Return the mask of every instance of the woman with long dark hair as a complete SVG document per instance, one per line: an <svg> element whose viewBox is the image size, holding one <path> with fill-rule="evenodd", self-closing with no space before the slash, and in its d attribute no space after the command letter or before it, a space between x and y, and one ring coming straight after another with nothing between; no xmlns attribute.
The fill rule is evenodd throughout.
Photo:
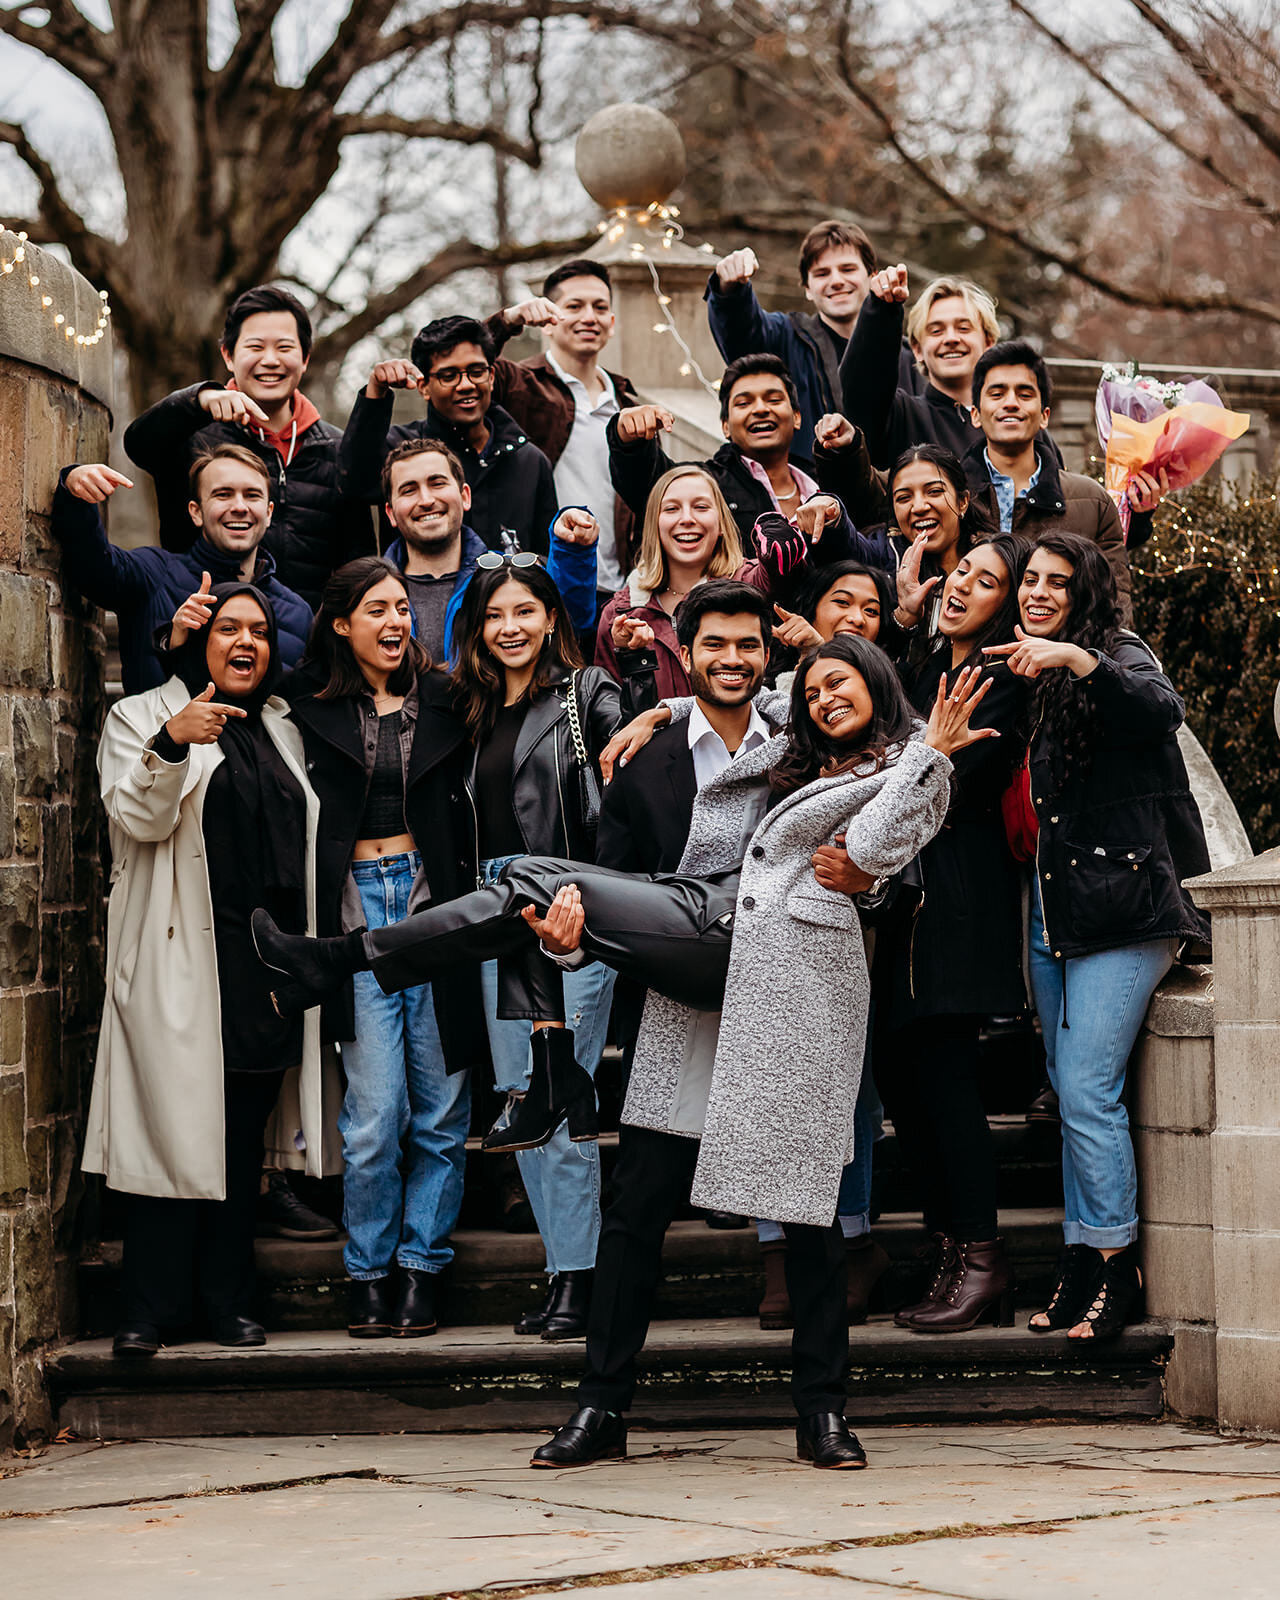
<svg viewBox="0 0 1280 1600"><path fill-rule="evenodd" d="M462 787L468 761L465 731L454 709L450 682L411 635L412 612L402 573L383 558L370 556L343 565L327 582L302 663L284 685L307 752L309 776L322 802L317 892L319 926L326 933L393 925L422 903L438 903L475 887L474 839ZM451 972L448 982L386 995L366 972L326 995L324 1018L327 1034L341 1041L346 1087L339 1123L343 1146L349 1332L354 1337L418 1337L435 1332L437 1275L452 1259L451 1234L461 1206L470 1102L468 1069L486 1058L478 966Z"/></svg>
<svg viewBox="0 0 1280 1600"><path fill-rule="evenodd" d="M894 581L883 567L859 560L846 560L813 570L801 588L794 613L775 603L774 640L801 653L840 634L853 634L879 644L889 655L896 656L902 635L893 618L897 603ZM779 674L778 687L790 689L794 674Z"/></svg>
<svg viewBox="0 0 1280 1600"><path fill-rule="evenodd" d="M875 1057L878 1083L902 1146L922 1185L924 1219L936 1254L925 1298L897 1313L898 1324L924 1332L964 1331L981 1321L1012 1321L1012 1273L997 1229L995 1157L978 1079L979 1032L986 1016L1020 1012L1027 1002L1021 972L1021 900L1018 870L1006 843L1000 802L1017 759L1017 741L1026 697L1023 683L1001 665L987 664L983 646L1011 638L1017 622L1017 588L1024 547L1008 535L994 535L970 544L940 588L937 634L922 662L904 672L908 696L919 712L927 708L950 673L977 666L989 690L975 721L1000 735L958 753L946 824L920 854L918 887L901 897L878 937L876 966L877 1030Z"/></svg>
<svg viewBox="0 0 1280 1600"><path fill-rule="evenodd" d="M1037 540L1024 567L1019 592L1021 622L1015 642L986 649L1034 688L1028 765L1021 774L1029 825L1035 836L1029 963L1051 1079L1061 1104L1065 1209L1063 1255L1048 1307L1030 1320L1035 1331L1067 1328L1072 1339L1110 1339L1139 1314L1143 1290L1138 1260L1136 1173L1123 1091L1128 1059L1152 994L1185 940L1207 941L1208 922L1181 884L1210 868L1204 832L1177 741L1185 705L1140 637L1122 629L1113 575L1097 545L1078 536L1049 532Z"/></svg>
<svg viewBox="0 0 1280 1600"><path fill-rule="evenodd" d="M492 554L481 557L453 625L454 685L475 751L466 781L474 812L479 881L492 884L512 861L528 853L591 861L595 855L589 797L598 794L598 755L620 722L620 687L601 667L584 667L559 589L537 563L516 564ZM532 1057L560 1044L540 1037L544 1027L530 1021L499 1018L496 961L484 966L485 1010L497 1087L508 1095L507 1109L486 1142L486 1149L513 1149L546 1251L548 1289L539 1306L519 1318L514 1331L553 1341L581 1337L585 1331L600 1224L600 1168L598 1146L593 1139L574 1140L565 1124L553 1130L524 1109ZM565 1004L573 1057L593 1079L607 1038L614 972L594 961L565 975Z"/></svg>
<svg viewBox="0 0 1280 1600"><path fill-rule="evenodd" d="M894 617L901 629L913 631L913 644L917 651L933 639L941 623L942 585L978 536L996 531L970 492L964 468L958 457L941 445L926 443L910 447L898 458L889 474L887 492L897 535L889 540L898 558L896 575L898 602Z"/></svg>

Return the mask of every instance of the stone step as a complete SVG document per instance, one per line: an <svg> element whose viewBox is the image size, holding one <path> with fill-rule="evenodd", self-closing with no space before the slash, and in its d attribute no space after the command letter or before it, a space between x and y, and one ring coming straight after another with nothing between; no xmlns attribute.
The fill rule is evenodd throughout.
<svg viewBox="0 0 1280 1600"><path fill-rule="evenodd" d="M657 1315L682 1318L754 1317L763 1282L756 1230L714 1231L698 1220L673 1223L666 1240ZM540 1298L544 1284L544 1257L539 1237L488 1230L461 1230L454 1235L455 1261L442 1281L441 1319L453 1327L508 1324ZM271 1331L345 1328L347 1283L339 1243L304 1243L263 1239L257 1246L263 1322ZM1042 1304L1061 1245L1061 1212L1045 1208L1007 1212L1000 1221L1018 1276L1020 1305ZM893 1261L873 1303L889 1309L908 1303L921 1292L922 1265L916 1254L924 1238L917 1215L883 1216L872 1231ZM80 1266L81 1330L85 1336L107 1335L115 1325L120 1246L104 1243L99 1258Z"/></svg>
<svg viewBox="0 0 1280 1600"><path fill-rule="evenodd" d="M45 1366L58 1424L85 1438L181 1437L256 1434L500 1431L554 1428L572 1411L584 1346L515 1338L506 1326L453 1328L421 1341L356 1341L340 1333L281 1333L258 1350L226 1350L207 1343L162 1350L153 1360L125 1363L112 1357L107 1339L76 1344L56 1354ZM895 1329L887 1316L850 1331L852 1369L847 1414L856 1421L1127 1419L1159 1417L1163 1409L1162 1374L1174 1341L1160 1325L1146 1323L1098 1349L1056 1335L1034 1336L1021 1327L930 1338ZM790 1334L767 1333L742 1320L656 1321L640 1360L641 1380L631 1418L637 1426L784 1425L793 1418L788 1393Z"/></svg>

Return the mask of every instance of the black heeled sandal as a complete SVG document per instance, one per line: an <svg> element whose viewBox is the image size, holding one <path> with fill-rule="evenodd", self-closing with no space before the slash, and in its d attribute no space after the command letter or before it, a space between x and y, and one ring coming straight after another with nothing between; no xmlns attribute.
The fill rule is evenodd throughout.
<svg viewBox="0 0 1280 1600"><path fill-rule="evenodd" d="M1028 1325L1030 1331L1034 1333L1057 1331L1074 1326L1082 1320L1083 1313L1090 1304L1100 1264L1096 1251L1083 1244L1066 1246L1060 1255L1055 1272L1055 1285L1047 1305L1042 1311L1034 1314ZM1034 1316L1044 1316L1048 1320L1043 1324L1037 1324Z"/></svg>
<svg viewBox="0 0 1280 1600"><path fill-rule="evenodd" d="M1144 1286L1139 1268L1136 1247L1131 1245L1102 1261L1094 1282L1093 1299L1078 1320L1091 1329L1089 1333L1074 1336L1081 1341L1108 1341L1118 1336L1125 1326L1141 1319L1144 1298Z"/></svg>

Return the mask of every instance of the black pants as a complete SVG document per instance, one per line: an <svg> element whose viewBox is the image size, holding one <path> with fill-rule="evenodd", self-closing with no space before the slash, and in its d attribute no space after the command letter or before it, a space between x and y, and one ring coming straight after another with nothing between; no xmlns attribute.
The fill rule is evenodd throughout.
<svg viewBox="0 0 1280 1600"><path fill-rule="evenodd" d="M877 1084L904 1154L922 1187L925 1227L963 1241L986 1241L997 1236L996 1173L992 1138L978 1085L979 1016L955 1015L923 1019L886 1035L877 1035L875 1054Z"/></svg>
<svg viewBox="0 0 1280 1600"><path fill-rule="evenodd" d="M120 1319L122 1324L146 1323L165 1331L190 1324L197 1299L209 1321L229 1316L252 1316L255 1292L254 1238L266 1124L277 1101L284 1075L283 1069L258 1072L227 1072L224 1076L225 1115L226 1197L220 1201L129 1195L125 1209Z"/></svg>
<svg viewBox="0 0 1280 1600"><path fill-rule="evenodd" d="M739 876L738 868L701 878L675 875L656 877L622 873L563 858L524 856L509 864L496 884L426 909L365 936L364 947L379 985L389 993L447 976L442 970L453 963L499 958L499 1017L549 1021L565 1020L561 969L542 954L520 911L531 902L544 915L559 888L571 883L579 887L585 912L584 953L643 985L699 1010L716 1011L722 1008Z"/></svg>
<svg viewBox="0 0 1280 1600"><path fill-rule="evenodd" d="M623 1125L612 1202L603 1218L587 1334L587 1372L578 1390L579 1404L621 1413L631 1406L636 1381L636 1359L645 1343L660 1275L662 1242L678 1203L688 1198L700 1146L695 1139ZM786 1223L786 1277L794 1318L792 1396L799 1416L844 1411L848 1365L846 1245L838 1222L826 1228Z"/></svg>

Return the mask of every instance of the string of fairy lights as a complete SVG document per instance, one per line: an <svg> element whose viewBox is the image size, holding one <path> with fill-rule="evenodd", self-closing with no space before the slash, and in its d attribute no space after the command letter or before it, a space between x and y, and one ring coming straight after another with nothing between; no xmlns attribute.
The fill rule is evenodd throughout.
<svg viewBox="0 0 1280 1600"><path fill-rule="evenodd" d="M105 335L111 314L106 289L98 292L100 308L92 329L78 328L70 319L78 313L61 304L42 281L35 262L28 257L28 233L21 231L12 236L18 241L10 255L0 248L0 275L13 276L16 281L24 281L29 290L38 295L41 309L65 339L80 347L96 346Z"/></svg>

